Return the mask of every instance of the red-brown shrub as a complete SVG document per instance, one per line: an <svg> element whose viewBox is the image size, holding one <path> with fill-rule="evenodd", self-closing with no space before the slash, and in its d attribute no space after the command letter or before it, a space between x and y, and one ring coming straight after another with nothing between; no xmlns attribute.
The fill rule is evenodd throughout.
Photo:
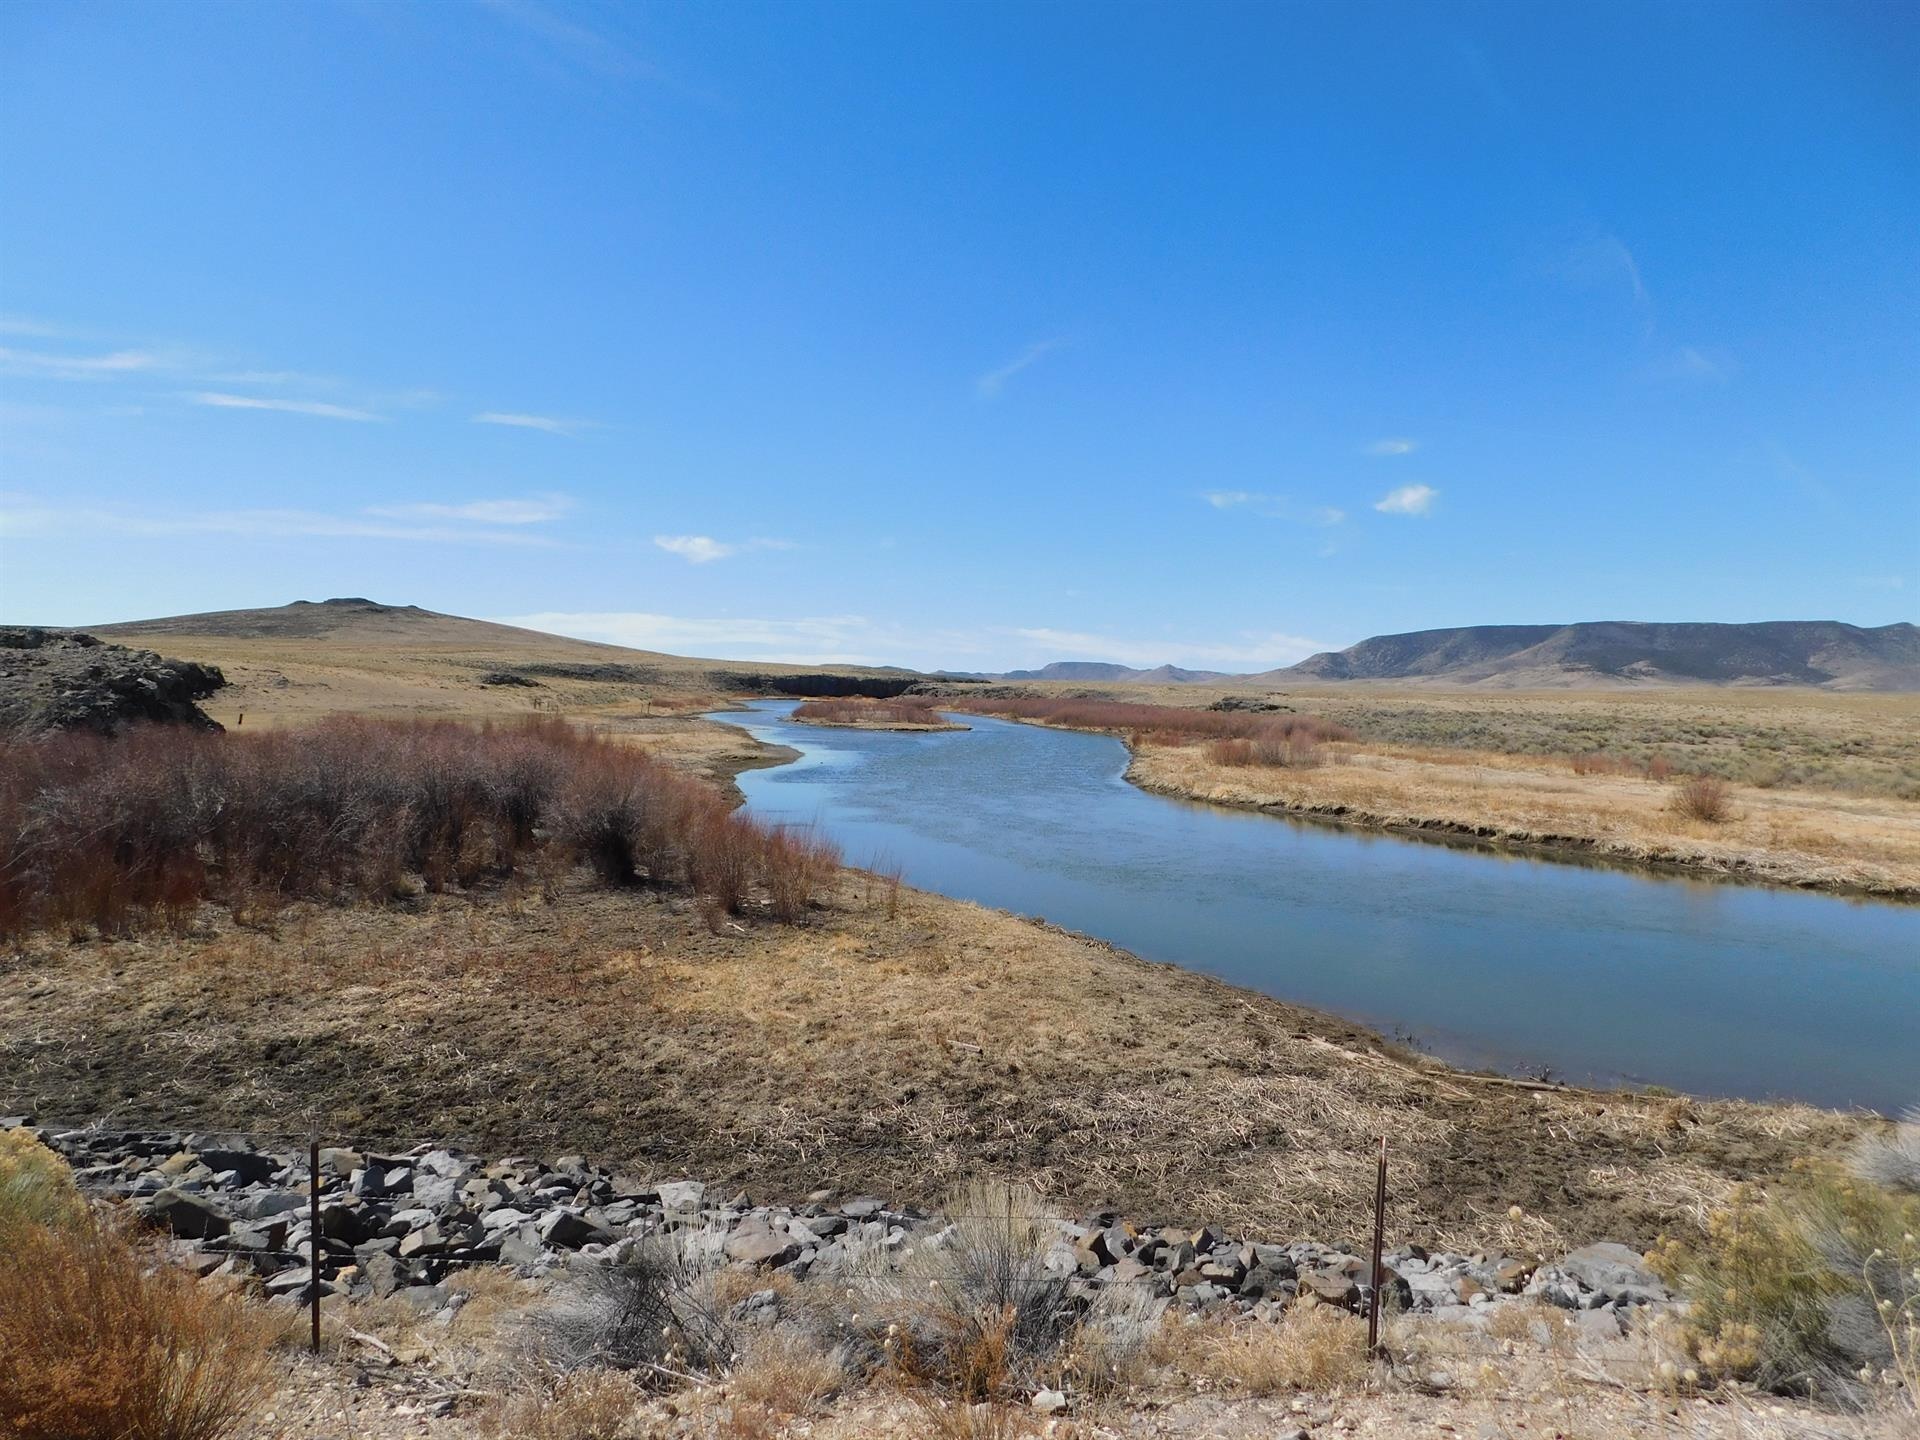
<svg viewBox="0 0 1920 1440"><path fill-rule="evenodd" d="M938 724L942 721L932 698L899 698L891 700L839 699L807 701L796 707L792 714L795 719L837 724Z"/></svg>
<svg viewBox="0 0 1920 1440"><path fill-rule="evenodd" d="M1046 723L1068 728L1128 732L1137 743L1185 744L1201 740L1287 740L1295 744L1355 739L1352 730L1317 715L1205 710L1196 708L1068 698L1000 697L963 696L948 702L948 708ZM1279 761L1228 761L1232 763L1288 763Z"/></svg>
<svg viewBox="0 0 1920 1440"><path fill-rule="evenodd" d="M1317 766L1323 761L1319 740L1312 728L1275 721L1261 726L1251 736L1211 741L1206 750L1208 758L1216 763L1234 766L1265 766L1289 768L1305 768Z"/></svg>
<svg viewBox="0 0 1920 1440"><path fill-rule="evenodd" d="M737 914L761 891L781 918L796 918L838 861L828 845L809 839L797 871L793 838L731 812L721 794L636 750L547 717L508 727L333 718L302 729L229 737L157 728L112 738L72 735L12 747L0 755L0 934L65 923L114 930L151 918L184 918L203 899L390 897L413 875L435 890L508 873L527 860L551 855L589 863L605 883L693 890Z"/></svg>
<svg viewBox="0 0 1920 1440"><path fill-rule="evenodd" d="M1731 813L1729 789L1725 781L1710 775L1695 775L1682 780L1675 788L1672 801L1673 808L1684 817L1707 823L1720 823L1728 819Z"/></svg>

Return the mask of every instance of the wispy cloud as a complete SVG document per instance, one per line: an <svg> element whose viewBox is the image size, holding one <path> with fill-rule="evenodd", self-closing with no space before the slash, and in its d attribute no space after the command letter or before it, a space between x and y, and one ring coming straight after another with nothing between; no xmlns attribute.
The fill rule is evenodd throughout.
<svg viewBox="0 0 1920 1440"><path fill-rule="evenodd" d="M1216 509L1229 510L1244 508L1266 518L1325 526L1338 525L1346 519L1346 513L1338 507L1303 505L1287 497L1239 490L1214 490L1203 492L1203 498Z"/></svg>
<svg viewBox="0 0 1920 1440"><path fill-rule="evenodd" d="M1106 659L1135 666L1175 663L1195 668L1264 669L1293 662L1331 647L1314 640L1278 632L1242 632L1225 643L1125 637L1045 627L981 627L918 629L855 614L776 619L725 616L694 617L645 612L543 612L493 618L502 623L643 649L690 655L800 663L904 664L929 669L1005 670L1066 658Z"/></svg>
<svg viewBox="0 0 1920 1440"><path fill-rule="evenodd" d="M1373 505L1373 509L1382 513L1411 516L1423 516L1429 513L1439 492L1432 487L1422 484L1410 484L1393 489Z"/></svg>
<svg viewBox="0 0 1920 1440"><path fill-rule="evenodd" d="M590 426L591 422L525 413L488 411L470 416L472 423L528 429L569 437Z"/></svg>
<svg viewBox="0 0 1920 1440"><path fill-rule="evenodd" d="M915 664L931 669L982 655L983 631L919 631L853 614L774 619L751 617L689 617L647 612L543 612L497 618L501 623L648 650L709 657L802 664ZM962 668L983 668L971 663Z"/></svg>
<svg viewBox="0 0 1920 1440"><path fill-rule="evenodd" d="M563 517L575 507L571 498L558 493L545 493L523 498L493 499L451 503L420 502L398 505L369 507L366 514L399 519L454 520L486 525L525 525L545 523Z"/></svg>
<svg viewBox="0 0 1920 1440"><path fill-rule="evenodd" d="M1049 339L1030 344L1009 362L975 378L975 389L980 396L991 399L1001 394L1010 379L1034 365L1065 343L1060 339Z"/></svg>
<svg viewBox="0 0 1920 1440"><path fill-rule="evenodd" d="M1682 345L1651 367L1649 373L1654 379L1683 383L1724 383L1732 376L1732 362L1724 356L1689 345Z"/></svg>
<svg viewBox="0 0 1920 1440"><path fill-rule="evenodd" d="M593 29L531 0L480 0L481 7L539 41L547 53L564 63L590 70L614 79L666 79L660 68L638 56L630 46L599 30Z"/></svg>
<svg viewBox="0 0 1920 1440"><path fill-rule="evenodd" d="M358 422L376 422L386 418L366 410L325 402L286 398L242 395L225 392L202 392L191 393L187 398L197 405L218 408L281 412L321 418Z"/></svg>
<svg viewBox="0 0 1920 1440"><path fill-rule="evenodd" d="M657 547L695 564L705 564L752 551L792 549L791 542L775 539L757 538L739 542L723 542L705 535L657 535L652 541Z"/></svg>
<svg viewBox="0 0 1920 1440"><path fill-rule="evenodd" d="M1399 437L1385 437L1371 442L1364 447L1364 454L1375 457L1395 457L1409 455L1419 448L1419 442L1411 438Z"/></svg>
<svg viewBox="0 0 1920 1440"><path fill-rule="evenodd" d="M1610 232L1601 232L1578 242L1570 248L1562 269L1576 284L1596 288L1620 286L1625 288L1635 307L1644 311L1651 307L1651 299L1636 258L1632 251L1620 237Z"/></svg>
<svg viewBox="0 0 1920 1440"><path fill-rule="evenodd" d="M386 540L406 542L551 547L558 542L520 529L492 526L394 523L371 511L343 514L285 508L232 509L170 514L119 507L62 507L23 501L0 507L0 535L25 537L118 534L150 537L208 535L265 539L329 539Z"/></svg>
<svg viewBox="0 0 1920 1440"><path fill-rule="evenodd" d="M99 380L143 372L160 371L169 363L159 354L144 350L128 349L93 355L73 355L0 347L0 369L12 374L64 380Z"/></svg>

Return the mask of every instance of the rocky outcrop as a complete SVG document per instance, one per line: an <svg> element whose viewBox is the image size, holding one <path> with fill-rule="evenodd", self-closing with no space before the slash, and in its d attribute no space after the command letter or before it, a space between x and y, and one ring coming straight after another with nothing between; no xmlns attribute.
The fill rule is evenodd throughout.
<svg viewBox="0 0 1920 1440"><path fill-rule="evenodd" d="M196 704L227 684L221 671L215 666L164 658L154 652L104 643L90 634L11 627L0 629L0 734L23 737L74 729L111 735L131 723L182 724L212 730L221 729Z"/></svg>
<svg viewBox="0 0 1920 1440"><path fill-rule="evenodd" d="M576 1263L618 1263L654 1236L672 1233L717 1263L802 1277L864 1274L878 1261L951 1242L955 1220L871 1197L816 1192L797 1205L756 1205L744 1194L722 1196L696 1180L649 1181L620 1176L574 1155L547 1161L521 1156L488 1160L451 1147L424 1145L396 1152L332 1147L321 1150L317 1282L324 1293L396 1294L430 1310L450 1304L447 1276L464 1265L505 1264L533 1276ZM241 1136L87 1128L36 1132L69 1161L84 1191L129 1203L148 1223L175 1236L198 1269L256 1276L269 1294L303 1299L316 1282L307 1151L255 1148ZM1370 1296L1369 1261L1349 1248L1304 1240L1272 1245L1202 1229L1137 1223L1104 1212L1059 1224L1044 1263L1070 1294L1088 1300L1109 1286L1138 1286L1159 1306L1269 1316L1308 1291L1320 1302L1361 1311ZM1496 1306L1524 1298L1572 1310L1594 1335L1620 1335L1633 1308L1673 1299L1632 1250L1599 1244L1544 1265L1516 1257L1397 1248L1385 1254L1384 1287L1390 1307L1478 1323Z"/></svg>

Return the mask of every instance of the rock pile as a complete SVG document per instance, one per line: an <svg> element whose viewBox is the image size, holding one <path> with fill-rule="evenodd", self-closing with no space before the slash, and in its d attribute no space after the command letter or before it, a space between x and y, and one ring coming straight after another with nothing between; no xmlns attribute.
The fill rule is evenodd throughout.
<svg viewBox="0 0 1920 1440"><path fill-rule="evenodd" d="M317 1281L323 1293L399 1295L429 1311L450 1303L444 1279L463 1265L504 1264L538 1276L566 1263L618 1263L651 1237L672 1233L716 1262L804 1276L850 1274L916 1247L946 1244L955 1221L871 1197L839 1198L823 1190L796 1206L754 1206L743 1193L722 1199L697 1180L645 1182L613 1174L580 1157L484 1159L455 1149L423 1146L397 1154L337 1147L320 1150L318 1276L314 1275L307 1152L263 1150L236 1136L89 1129L37 1132L67 1159L87 1193L128 1202L144 1219L181 1239L197 1269L250 1273L273 1295L304 1301ZM1277 1246L1232 1238L1209 1227L1136 1226L1108 1213L1062 1222L1043 1263L1083 1298L1115 1285L1132 1285L1181 1308L1270 1314L1307 1291L1322 1303L1364 1310L1369 1294L1368 1261L1348 1248L1302 1241ZM1596 1335L1623 1333L1627 1311L1673 1299L1633 1250L1599 1243L1542 1266L1516 1257L1456 1254L1403 1246L1387 1253L1384 1280L1389 1307L1471 1321L1487 1318L1491 1307L1527 1296L1577 1312ZM30 1123L12 1116L0 1128Z"/></svg>
<svg viewBox="0 0 1920 1440"><path fill-rule="evenodd" d="M218 667L164 658L154 652L107 644L89 634L50 631L34 627L0 627L0 734L27 736L79 728L109 734L132 722L188 724L203 729L221 729L195 704L227 683Z"/></svg>

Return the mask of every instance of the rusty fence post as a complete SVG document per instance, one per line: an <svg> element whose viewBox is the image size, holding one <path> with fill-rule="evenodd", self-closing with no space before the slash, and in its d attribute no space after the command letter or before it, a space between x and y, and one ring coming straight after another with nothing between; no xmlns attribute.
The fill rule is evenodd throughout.
<svg viewBox="0 0 1920 1440"><path fill-rule="evenodd" d="M1370 1357L1380 1354L1379 1328L1383 1297L1382 1251L1383 1247L1387 1168L1386 1153L1386 1138L1382 1136L1379 1143L1374 1210L1374 1223L1371 1258L1368 1334L1368 1350Z"/></svg>
<svg viewBox="0 0 1920 1440"><path fill-rule="evenodd" d="M311 1349L317 1356L321 1347L321 1327L320 1306L321 1280L318 1260L320 1241L320 1146L318 1137L310 1139L310 1193L309 1216L310 1303Z"/></svg>

